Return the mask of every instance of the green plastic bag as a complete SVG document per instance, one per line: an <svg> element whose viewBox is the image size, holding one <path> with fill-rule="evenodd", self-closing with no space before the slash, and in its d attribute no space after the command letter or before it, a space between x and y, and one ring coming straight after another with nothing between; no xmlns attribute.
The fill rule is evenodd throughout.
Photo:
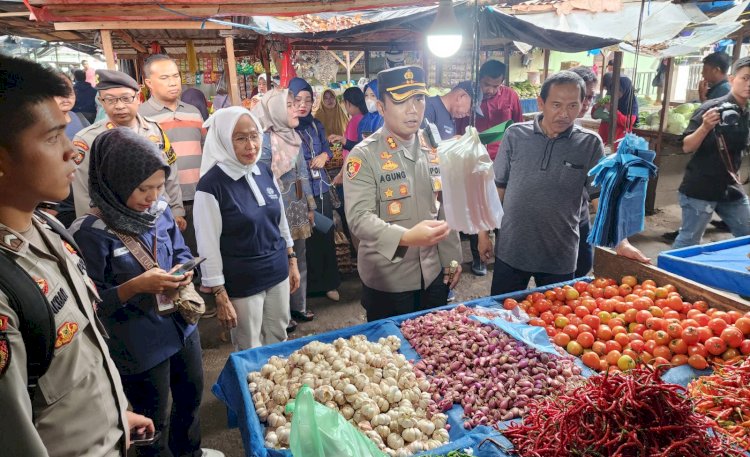
<svg viewBox="0 0 750 457"><path fill-rule="evenodd" d="M290 448L294 457L388 457L374 443L336 411L316 402L313 397L313 390L305 384L299 391L294 402L287 404L287 412L293 413L290 437Z"/></svg>
<svg viewBox="0 0 750 457"><path fill-rule="evenodd" d="M482 144L486 145L497 142L502 140L503 137L506 130L513 122L512 119L504 122L479 133L479 137Z"/></svg>

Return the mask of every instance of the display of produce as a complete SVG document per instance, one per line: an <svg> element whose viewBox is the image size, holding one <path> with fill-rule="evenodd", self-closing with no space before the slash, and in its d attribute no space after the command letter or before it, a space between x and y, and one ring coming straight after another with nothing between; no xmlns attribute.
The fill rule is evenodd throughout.
<svg viewBox="0 0 750 457"><path fill-rule="evenodd" d="M639 368L626 373L602 374L591 377L582 385L570 392L532 401L522 423L512 424L503 433L514 445L513 453L525 457L610 456L695 457L742 456L742 452L732 447L725 437L710 432L711 421L704 416L694 412L692 403L681 386L665 383L660 379L658 370Z"/></svg>
<svg viewBox="0 0 750 457"><path fill-rule="evenodd" d="M509 298L504 301L504 308L512 309L518 306L531 317L529 324L544 327L554 343L566 349L570 354L580 357L585 365L596 370L628 370L639 364L678 366L688 364L695 369L706 369L713 360L730 360L750 354L750 314L709 308L705 301L685 302L673 285L657 286L653 280L646 280L639 284L634 276L624 276L619 284L612 279L598 278L589 283L581 282L531 294L520 302Z"/></svg>
<svg viewBox="0 0 750 457"><path fill-rule="evenodd" d="M694 402L696 410L705 415L714 422L713 426L715 430L727 436L736 444L746 450L750 450L750 363L746 360L716 366L712 375L701 377L692 381L688 386L688 391Z"/></svg>
<svg viewBox="0 0 750 457"><path fill-rule="evenodd" d="M572 384L582 381L581 370L567 357L558 357L532 349L491 325L479 323L470 316L483 314L475 309L460 305L454 309L435 312L404 321L401 326L402 333L422 359L414 364L414 369L419 380L429 380L428 391L435 403L431 406L447 412L457 402L463 407L465 429L470 429L478 425L490 425L524 415L533 399L565 390Z"/></svg>
<svg viewBox="0 0 750 457"><path fill-rule="evenodd" d="M510 87L515 90L521 99L530 98L538 98L541 87L533 84L529 81L523 81L521 82L514 82L510 83Z"/></svg>
<svg viewBox="0 0 750 457"><path fill-rule="evenodd" d="M686 103L669 109L667 113L667 117L665 121L665 131L672 134L681 135L685 130L694 111L700 107L700 103ZM643 114L643 117L639 117L639 127L645 129L658 130L660 119L660 111Z"/></svg>
<svg viewBox="0 0 750 457"><path fill-rule="evenodd" d="M338 338L331 344L314 341L294 352L286 359L274 356L258 371L248 374L249 387L258 417L266 426L265 445L270 448L288 448L291 429L291 413L287 413L286 404L295 398L301 386L307 385L313 390L316 401L338 412L351 423L355 425L383 451L390 456L407 456L417 452L434 449L449 441L447 416L439 412L431 396L429 382L417 372L402 354L397 353L402 341L394 335L379 339L377 343L370 342L361 334L348 339Z"/></svg>

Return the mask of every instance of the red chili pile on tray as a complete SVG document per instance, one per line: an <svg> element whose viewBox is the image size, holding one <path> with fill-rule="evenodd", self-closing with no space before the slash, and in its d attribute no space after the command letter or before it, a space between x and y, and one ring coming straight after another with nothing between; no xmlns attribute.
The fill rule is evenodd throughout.
<svg viewBox="0 0 750 457"><path fill-rule="evenodd" d="M737 362L715 367L713 375L701 377L691 382L688 386L688 392L693 399L697 411L704 414L714 421L716 430L726 435L738 445L750 451L750 364L747 360L741 363Z"/></svg>
<svg viewBox="0 0 750 457"><path fill-rule="evenodd" d="M693 406L682 387L665 383L660 379L658 371L647 368L636 368L626 373L610 373L593 376L583 385L566 394L533 401L521 424L514 424L502 433L513 443L515 453L524 457L602 456L615 457L696 457L743 456L742 452L731 447L726 438L709 432L711 421L704 416L693 411Z"/></svg>

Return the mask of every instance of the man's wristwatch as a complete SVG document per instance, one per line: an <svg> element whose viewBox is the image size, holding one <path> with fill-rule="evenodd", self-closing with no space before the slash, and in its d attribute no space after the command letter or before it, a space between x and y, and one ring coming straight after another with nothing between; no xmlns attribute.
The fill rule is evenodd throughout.
<svg viewBox="0 0 750 457"><path fill-rule="evenodd" d="M287 254L288 259L295 259L297 258L297 254L294 252Z"/></svg>

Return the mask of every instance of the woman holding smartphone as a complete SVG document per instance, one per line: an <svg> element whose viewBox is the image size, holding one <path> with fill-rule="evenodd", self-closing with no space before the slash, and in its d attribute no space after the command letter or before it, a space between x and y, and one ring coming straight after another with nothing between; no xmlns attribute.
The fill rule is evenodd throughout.
<svg viewBox="0 0 750 457"><path fill-rule="evenodd" d="M70 230L81 249L88 275L94 281L102 300L96 311L109 335L108 344L110 352L121 375L125 392L135 412L153 418L156 429L169 437L169 444L161 437L150 445L137 447L138 456L185 455L202 455L198 412L203 390L202 356L199 333L196 326L188 324L179 312L165 313L176 308L172 304L178 293L178 288L191 283L193 272L174 274L179 267L193 258L184 241L166 201L161 198L170 169L154 143L125 128L116 128L100 134L92 144L89 177L90 195L94 206L91 212L75 221ZM146 271L134 252L146 255L156 267ZM168 405L171 391L172 404L169 432L165 433L169 412ZM203 455L224 455L216 451L204 450Z"/></svg>

